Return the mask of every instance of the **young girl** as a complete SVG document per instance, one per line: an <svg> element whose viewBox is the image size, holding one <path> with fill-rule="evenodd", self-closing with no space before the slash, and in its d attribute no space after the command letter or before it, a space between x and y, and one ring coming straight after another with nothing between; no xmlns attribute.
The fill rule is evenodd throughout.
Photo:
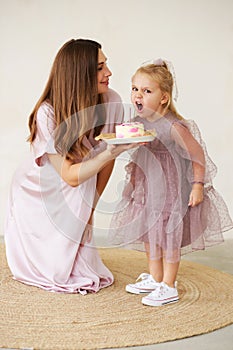
<svg viewBox="0 0 233 350"><path fill-rule="evenodd" d="M135 294L150 293L141 299L144 305L157 306L179 301L176 279L179 267L181 254L206 248L223 241L222 231L231 229L233 225L226 206L223 200L213 187L212 180L216 173L216 168L208 155L197 126L194 122L183 119L177 112L173 103L172 96L174 80L166 62L160 59L150 64L144 65L137 70L132 79L132 87L131 100L135 108L136 114L135 120L144 124L145 129L155 129L157 134L153 141L138 149L133 153L131 162L126 166L127 174L127 180L122 199L112 219L110 234L110 240L112 244L126 246L139 250L144 249L147 255L149 268L149 274L143 273L139 276L138 283L126 285L126 291Z"/></svg>
<svg viewBox="0 0 233 350"><path fill-rule="evenodd" d="M15 174L12 185L8 209L5 232L6 253L9 266L16 280L51 291L80 293L84 294L88 291L96 292L101 288L109 286L113 281L113 276L100 259L91 236L92 215L98 199L104 189L112 170L114 158L130 146L106 147L103 143L98 145L94 138L100 131L113 133L115 124L122 121L122 108L118 94L108 88L110 73L106 63L106 58L99 43L89 40L79 39L66 42L56 56L46 87L29 118L31 155Z"/></svg>

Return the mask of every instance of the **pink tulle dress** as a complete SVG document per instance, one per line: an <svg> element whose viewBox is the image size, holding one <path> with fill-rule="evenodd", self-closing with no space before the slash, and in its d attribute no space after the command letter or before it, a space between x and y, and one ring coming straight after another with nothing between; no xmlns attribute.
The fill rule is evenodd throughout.
<svg viewBox="0 0 233 350"><path fill-rule="evenodd" d="M91 178L77 187L72 187L62 180L49 161L46 153L57 154L52 136L55 126L53 108L47 103L43 103L37 112L37 135L32 145L31 155L16 172L13 178L9 200L5 230L5 238L7 261L15 279L24 283L42 288L49 291L75 293L97 292L102 288L111 285L113 281L113 275L103 263L96 248L93 240L87 244L82 244L82 236L90 215L95 193L97 175ZM102 132L113 132L116 124L122 122L123 111L119 95L110 89L107 95L105 93L106 123ZM91 133L89 138L84 139L85 144L92 152L92 157L106 147L104 142L97 144Z"/></svg>
<svg viewBox="0 0 233 350"><path fill-rule="evenodd" d="M151 259L158 259L164 256L169 263L179 261L181 255L192 251L201 250L213 245L223 242L223 232L232 228L233 224L228 212L227 206L222 198L213 187L212 181L216 174L216 167L208 155L198 127L193 121L181 120L170 112L167 115L153 122L137 117L136 121L143 122L146 130L155 128L157 133L155 140L138 148L132 153L130 162L126 166L127 177L121 200L118 204L112 218L109 233L109 245L148 251ZM193 207L188 206L192 184L194 180L204 181L204 201L197 206ZM178 123L186 137L186 145L182 148L171 136L171 128L174 123ZM205 166L204 179L194 179L192 160ZM190 133L194 136L195 142L188 142Z"/></svg>

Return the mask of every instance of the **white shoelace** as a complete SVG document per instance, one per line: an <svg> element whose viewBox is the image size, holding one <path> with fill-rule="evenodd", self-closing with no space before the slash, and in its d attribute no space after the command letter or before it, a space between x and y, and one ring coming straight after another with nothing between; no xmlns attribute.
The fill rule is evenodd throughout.
<svg viewBox="0 0 233 350"><path fill-rule="evenodd" d="M164 283L163 282L158 286L159 287L150 293L152 297L153 296L158 297L162 296L168 291L171 289L176 289L176 287L172 288L168 286Z"/></svg>
<svg viewBox="0 0 233 350"><path fill-rule="evenodd" d="M146 280L148 279L150 275L146 273L141 273L136 280L136 282L140 281L141 279L141 281Z"/></svg>

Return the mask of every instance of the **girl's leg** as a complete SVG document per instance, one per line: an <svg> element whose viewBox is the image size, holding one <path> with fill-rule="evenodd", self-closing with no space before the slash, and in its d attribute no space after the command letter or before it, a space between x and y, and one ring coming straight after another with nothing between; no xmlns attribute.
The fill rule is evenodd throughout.
<svg viewBox="0 0 233 350"><path fill-rule="evenodd" d="M134 284L130 284L126 285L126 291L130 293L135 294L149 293L153 291L159 286L160 286L160 282L162 282L163 274L163 266L162 259L156 260L152 260L150 257L150 249L149 244L145 243L146 252L148 261L149 270L150 276L146 273L142 273L138 278Z"/></svg>
<svg viewBox="0 0 233 350"><path fill-rule="evenodd" d="M147 258L148 262L149 272L153 277L156 282L162 282L163 280L163 268L164 268L163 264L163 260L162 258L156 259L152 259L150 253L150 247L149 243L145 243L145 246ZM161 256L160 248L158 247L156 247L156 252L155 256ZM154 253L153 254L154 256Z"/></svg>
<svg viewBox="0 0 233 350"><path fill-rule="evenodd" d="M178 250L177 252L173 252L172 257L176 262L172 263L167 261L164 253L163 260L163 279L161 285L160 283L160 288L158 288L153 291L146 296L142 298L142 303L146 305L153 306L160 306L165 305L179 301L178 291L175 283L179 267L179 261ZM153 263L153 269L155 266Z"/></svg>
<svg viewBox="0 0 233 350"><path fill-rule="evenodd" d="M163 263L163 272L164 270L163 278L163 282L164 282L169 286L173 288L176 280L180 263L180 252L179 250L173 252L173 257L172 257L176 262L173 263L169 262L164 258ZM166 256L166 254L163 255Z"/></svg>
<svg viewBox="0 0 233 350"><path fill-rule="evenodd" d="M164 259L163 265L164 273L163 278L163 282L164 282L170 287L174 288L174 285L176 280L179 267L180 262L172 263L170 263L165 260Z"/></svg>
<svg viewBox="0 0 233 350"><path fill-rule="evenodd" d="M163 280L163 262L162 258L158 260L149 260L149 270L151 275L152 275L156 282L162 282Z"/></svg>

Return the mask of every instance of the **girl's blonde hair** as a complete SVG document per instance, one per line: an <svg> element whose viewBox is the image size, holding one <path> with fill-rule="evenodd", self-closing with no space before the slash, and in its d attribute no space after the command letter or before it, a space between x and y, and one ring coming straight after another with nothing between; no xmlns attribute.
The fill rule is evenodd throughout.
<svg viewBox="0 0 233 350"><path fill-rule="evenodd" d="M74 160L77 158L83 157L87 154L88 150L83 143L84 136L88 134L92 128L95 128L94 133L95 135L99 134L105 122L105 113L100 113L98 120L98 125L93 125L93 112L94 108L88 108L102 103L102 96L98 94L97 84L98 50L101 49L101 45L95 41L83 39L72 39L63 45L56 55L47 84L42 94L29 118L29 124L30 134L28 141L32 143L36 136L37 131L36 114L41 104L46 101L53 107L56 126L55 135L55 147L58 152L70 159Z"/></svg>
<svg viewBox="0 0 233 350"><path fill-rule="evenodd" d="M144 65L138 68L134 75L134 76L138 73L146 74L147 75L158 84L160 89L163 93L167 93L169 97L168 101L164 107L165 108L175 114L178 118L182 120L183 118L177 111L174 105L173 98L172 99L173 94L173 90L174 82L172 74L171 74L165 61L163 61L163 65L151 64Z"/></svg>

